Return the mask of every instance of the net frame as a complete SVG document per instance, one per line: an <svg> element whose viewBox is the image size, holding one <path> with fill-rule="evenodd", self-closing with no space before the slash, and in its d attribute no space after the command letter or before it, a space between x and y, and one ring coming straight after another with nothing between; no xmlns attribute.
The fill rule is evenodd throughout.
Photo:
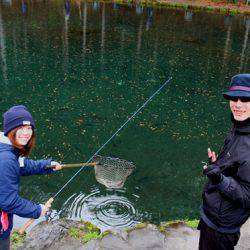
<svg viewBox="0 0 250 250"><path fill-rule="evenodd" d="M92 160L93 162L97 162L98 163L94 166L95 172L95 177L97 181L98 182L109 188L113 189L122 188L128 176L131 175L135 168L135 164L133 162L118 158L111 157L109 156L105 156L95 155Z"/></svg>

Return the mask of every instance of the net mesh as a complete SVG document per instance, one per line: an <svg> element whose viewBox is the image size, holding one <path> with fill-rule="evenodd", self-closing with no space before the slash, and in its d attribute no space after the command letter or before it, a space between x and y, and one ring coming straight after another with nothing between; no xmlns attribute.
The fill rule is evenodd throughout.
<svg viewBox="0 0 250 250"><path fill-rule="evenodd" d="M109 157L99 156L101 155L95 155L92 160L98 164L96 165L95 166L95 176L97 181L102 184L109 188L114 188L114 189L123 187L124 184L128 176L132 173L135 168L134 162L130 162L122 159Z"/></svg>

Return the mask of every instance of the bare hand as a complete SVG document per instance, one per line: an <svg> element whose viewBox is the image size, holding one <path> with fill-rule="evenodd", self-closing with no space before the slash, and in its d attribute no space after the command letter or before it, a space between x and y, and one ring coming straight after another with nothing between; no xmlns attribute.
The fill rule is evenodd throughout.
<svg viewBox="0 0 250 250"><path fill-rule="evenodd" d="M51 164L51 166L55 166L53 167L53 171L57 171L62 169L62 166L60 165L61 164L55 161L52 161Z"/></svg>
<svg viewBox="0 0 250 250"><path fill-rule="evenodd" d="M213 150L212 152L210 148L208 148L208 158L212 161L210 162L215 162L217 160L217 156L215 152Z"/></svg>
<svg viewBox="0 0 250 250"><path fill-rule="evenodd" d="M51 207L52 201L53 203L53 198L51 198L43 205L44 204L40 204L42 208L41 215L39 216L45 216L48 211L49 213L49 211Z"/></svg>

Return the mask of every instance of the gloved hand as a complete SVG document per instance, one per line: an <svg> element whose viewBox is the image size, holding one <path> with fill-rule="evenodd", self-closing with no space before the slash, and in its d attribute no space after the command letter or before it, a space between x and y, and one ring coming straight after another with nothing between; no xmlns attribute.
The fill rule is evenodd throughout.
<svg viewBox="0 0 250 250"><path fill-rule="evenodd" d="M55 166L53 169L53 171L57 171L62 169L62 166L60 165L61 164L55 161L51 161L51 166Z"/></svg>
<svg viewBox="0 0 250 250"><path fill-rule="evenodd" d="M219 167L215 165L210 165L206 166L206 164L203 168L203 174L207 176L211 181L213 185L215 185L219 184L222 180L223 176L222 175Z"/></svg>

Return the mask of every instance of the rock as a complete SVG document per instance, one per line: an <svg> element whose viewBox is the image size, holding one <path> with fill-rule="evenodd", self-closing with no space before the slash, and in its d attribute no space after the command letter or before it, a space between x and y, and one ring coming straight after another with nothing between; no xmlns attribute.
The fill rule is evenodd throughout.
<svg viewBox="0 0 250 250"><path fill-rule="evenodd" d="M147 249L153 250L162 249L166 249L167 244L166 243L166 238L164 234L160 233L157 229L158 228L153 228L150 226L145 228L139 229L134 230L129 233L128 243L131 247L131 249L136 249L140 250Z"/></svg>
<svg viewBox="0 0 250 250"><path fill-rule="evenodd" d="M61 239L68 235L68 229L73 226L76 227L82 227L82 223L68 220L57 220L49 223L43 222L42 222L35 226L24 239L22 246L18 247L18 250L27 249L36 249L38 250L43 249L47 249L52 246Z"/></svg>
<svg viewBox="0 0 250 250"><path fill-rule="evenodd" d="M237 245L235 248L235 250L250 250L250 219L242 226L241 231L241 236Z"/></svg>
<svg viewBox="0 0 250 250"><path fill-rule="evenodd" d="M122 238L117 235L114 235L110 234L106 236L101 240L94 240L89 242L85 244L85 250L102 250L106 249L111 250L127 250L132 249L129 245L127 241L123 240Z"/></svg>
<svg viewBox="0 0 250 250"><path fill-rule="evenodd" d="M90 223L86 223L67 220L56 220L48 224L43 222L34 227L25 239L22 245L18 249L30 249L41 250L43 249L50 250L127 250L189 250L198 249L199 231L191 228L181 222L171 223L162 223L160 229L154 225L150 224L140 224L133 229L115 229L106 234L103 238L99 237L99 232ZM241 233L241 237L235 250L250 250L250 219L242 228ZM82 241L82 235L80 235L79 239L70 236L68 231L70 228L82 230L90 229L90 232L97 232L97 236L95 240L91 240L83 245Z"/></svg>
<svg viewBox="0 0 250 250"><path fill-rule="evenodd" d="M85 249L83 244L78 239L70 237L71 236L67 236L56 242L48 248L45 249L48 250L81 250Z"/></svg>
<svg viewBox="0 0 250 250"><path fill-rule="evenodd" d="M172 250L182 250L180 249L191 250L198 249L199 235L199 231L195 229L193 229L189 227L184 224L179 224L181 225L175 225L172 227L166 229L167 241L167 248L165 249Z"/></svg>

